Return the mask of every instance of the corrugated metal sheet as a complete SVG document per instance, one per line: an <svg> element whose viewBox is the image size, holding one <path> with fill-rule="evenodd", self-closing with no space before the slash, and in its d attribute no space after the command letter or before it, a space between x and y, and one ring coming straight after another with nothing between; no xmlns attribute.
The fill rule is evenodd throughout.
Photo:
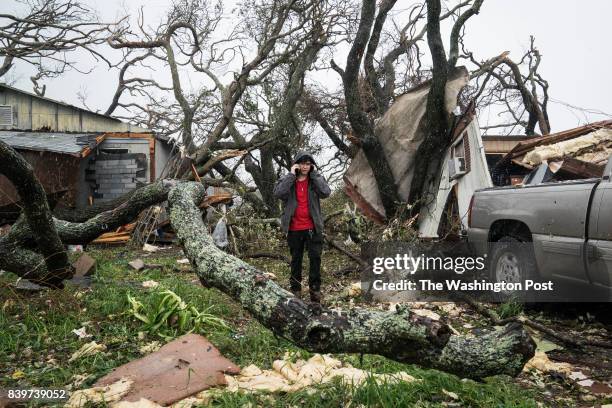
<svg viewBox="0 0 612 408"><path fill-rule="evenodd" d="M0 131L0 139L14 148L25 150L42 151L73 155L74 156L80 156L82 151L87 148L91 149L96 146L98 142L96 138L100 133L55 133L33 132L5 131Z"/></svg>

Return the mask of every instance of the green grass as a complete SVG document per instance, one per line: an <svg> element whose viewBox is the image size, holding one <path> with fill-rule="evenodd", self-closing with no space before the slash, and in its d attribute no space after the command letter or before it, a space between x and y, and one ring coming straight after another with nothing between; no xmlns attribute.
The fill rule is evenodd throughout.
<svg viewBox="0 0 612 408"><path fill-rule="evenodd" d="M159 291L169 289L200 311L205 311L225 320L230 329L204 325L202 332L227 357L242 367L253 363L262 368L270 368L273 361L283 356L286 351L299 352L302 358L308 358L310 354L275 336L253 319L234 301L219 291L202 287L193 273L176 271L176 259L182 255L161 253L155 257L143 258L145 262L160 264L163 268L137 272L128 267L128 262L139 256L122 249L100 249L89 252L99 262L91 289L81 290L73 287L27 295L15 293L8 284L16 278L8 273L0 277L0 388L17 387L23 388L38 387L66 388L79 376L86 378L78 388L85 388L116 367L141 357L140 347L152 341L166 342L156 333L145 333L145 324L132 316L127 296L132 296L151 308L159 302ZM337 355L340 360L375 373L406 371L421 381L412 383L384 384L368 381L359 388L336 382L289 394L251 394L222 392L211 401L211 406L228 407L260 406L305 407L373 406L378 407L439 407L450 406L489 407L535 407L535 392L517 385L506 377L492 378L487 382L479 383L436 371L398 363L379 356ZM107 346L106 352L68 362L70 356L91 339ZM277 274L280 284L286 283L287 268L282 262L259 259L252 262ZM324 284L329 286L337 279L325 273L339 269L343 262L331 255L324 257ZM92 338L81 340L71 331L84 326ZM157 289L144 289L140 283L153 279L161 284ZM181 333L169 331L164 334L174 338ZM23 372L23 378L11 378L18 371ZM456 393L456 401L446 393Z"/></svg>

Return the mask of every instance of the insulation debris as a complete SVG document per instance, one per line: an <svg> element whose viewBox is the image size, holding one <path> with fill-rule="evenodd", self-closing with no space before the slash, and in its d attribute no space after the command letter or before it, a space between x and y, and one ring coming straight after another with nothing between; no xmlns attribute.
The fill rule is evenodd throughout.
<svg viewBox="0 0 612 408"><path fill-rule="evenodd" d="M541 146L537 146L531 151L526 154L522 162L532 166L537 166L545 160L549 161L560 160L564 157L568 156L573 157L586 162L597 163L607 160L612 151L612 129L607 128L603 128L585 135L553 144Z"/></svg>
<svg viewBox="0 0 612 408"><path fill-rule="evenodd" d="M79 350L74 353L68 361L71 362L78 359L82 357L93 355L106 350L106 346L102 344L99 344L94 341L86 344L82 346Z"/></svg>
<svg viewBox="0 0 612 408"><path fill-rule="evenodd" d="M90 388L73 392L69 400L65 405L65 408L78 408L86 406L89 403L106 403L106 404L118 401L130 391L133 381L129 379L123 378L109 385Z"/></svg>
<svg viewBox="0 0 612 408"><path fill-rule="evenodd" d="M558 363L552 362L544 352L537 350L533 358L527 362L523 369L524 373L534 369L539 371L546 372L554 371L557 372L561 372L569 374L571 372L572 366L567 363Z"/></svg>
<svg viewBox="0 0 612 408"><path fill-rule="evenodd" d="M291 356L287 353L282 360L277 360L272 364L273 370L263 370L253 364L243 368L238 376L225 376L228 385L227 391L240 391L294 392L312 385L326 383L339 376L343 382L355 385L359 385L370 376L379 382L397 382L401 381L410 382L416 381L415 378L404 372L389 374L376 374L353 367L349 364L345 364L327 355L316 354L307 361L303 360L291 361Z"/></svg>

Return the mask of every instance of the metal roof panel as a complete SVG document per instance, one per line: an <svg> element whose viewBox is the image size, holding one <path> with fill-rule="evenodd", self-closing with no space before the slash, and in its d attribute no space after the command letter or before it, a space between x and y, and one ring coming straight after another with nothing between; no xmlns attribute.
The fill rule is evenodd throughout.
<svg viewBox="0 0 612 408"><path fill-rule="evenodd" d="M98 142L95 138L102 133L67 133L4 131L0 131L0 139L12 147L18 149L40 151L45 151L63 154L68 154L76 156L80 156L82 151L87 148L92 148L96 146Z"/></svg>

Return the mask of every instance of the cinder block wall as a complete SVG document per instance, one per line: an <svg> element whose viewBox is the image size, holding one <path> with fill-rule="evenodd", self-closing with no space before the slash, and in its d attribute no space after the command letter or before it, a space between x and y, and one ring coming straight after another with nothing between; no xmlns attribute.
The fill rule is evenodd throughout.
<svg viewBox="0 0 612 408"><path fill-rule="evenodd" d="M97 187L94 195L94 199L99 202L114 199L134 189L141 183L146 183L147 159L146 154L142 153L129 153L113 154L99 153L92 165L95 166L95 182Z"/></svg>

